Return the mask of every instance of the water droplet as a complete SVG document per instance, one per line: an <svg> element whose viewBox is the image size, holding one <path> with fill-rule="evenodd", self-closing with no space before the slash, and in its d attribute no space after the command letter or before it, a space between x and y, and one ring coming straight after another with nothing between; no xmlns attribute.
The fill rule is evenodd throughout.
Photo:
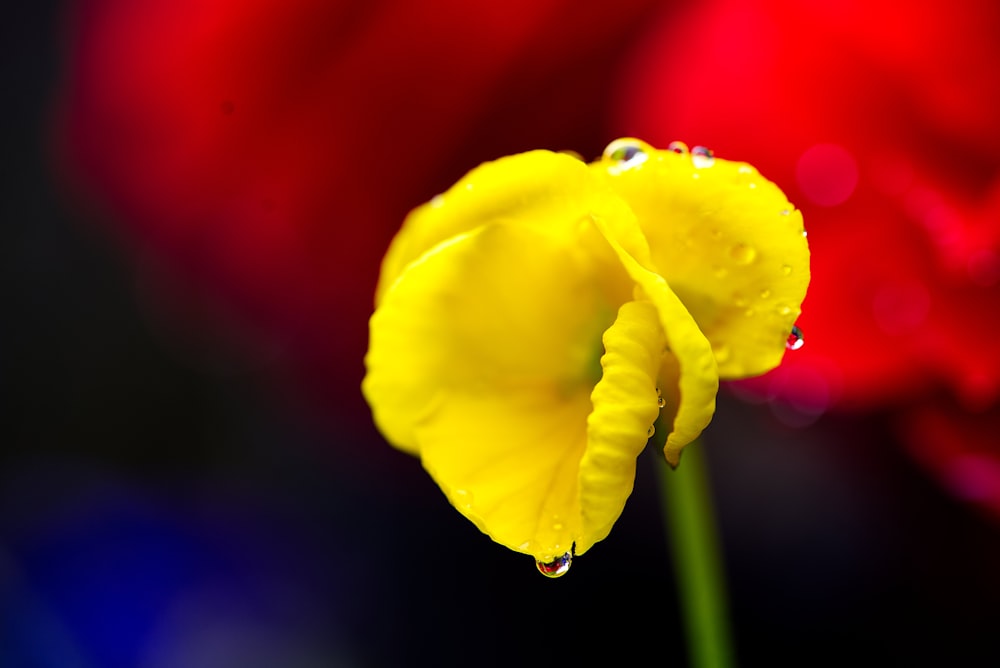
<svg viewBox="0 0 1000 668"><path fill-rule="evenodd" d="M793 269L790 265L783 265L782 267L782 271L783 275L788 276L792 273Z"/></svg>
<svg viewBox="0 0 1000 668"><path fill-rule="evenodd" d="M688 146L684 142L680 141L672 141L667 145L667 150L678 154L685 155L689 153Z"/></svg>
<svg viewBox="0 0 1000 668"><path fill-rule="evenodd" d="M801 348L804 344L804 338L801 329L794 325L786 341L786 348L793 351Z"/></svg>
<svg viewBox="0 0 1000 668"><path fill-rule="evenodd" d="M458 489L453 492L455 504L465 509L471 509L473 502L473 494L467 490L463 489Z"/></svg>
<svg viewBox="0 0 1000 668"><path fill-rule="evenodd" d="M753 167L749 165L742 165L737 169L738 173L743 174L751 174L755 171Z"/></svg>
<svg viewBox="0 0 1000 668"><path fill-rule="evenodd" d="M733 246L730 250L730 255L736 263L743 265L749 264L755 260L757 253L755 249L751 246L741 243Z"/></svg>
<svg viewBox="0 0 1000 668"><path fill-rule="evenodd" d="M443 195L439 194L433 197L430 201L430 205L436 208L440 207L444 205L444 199Z"/></svg>
<svg viewBox="0 0 1000 668"><path fill-rule="evenodd" d="M552 526L552 530L557 532L562 530L564 525L560 522L559 521L555 521Z"/></svg>
<svg viewBox="0 0 1000 668"><path fill-rule="evenodd" d="M610 143L605 149L603 153L604 158L619 164L620 166L633 167L645 161L648 157L643 147L637 140L627 139L619 139Z"/></svg>
<svg viewBox="0 0 1000 668"><path fill-rule="evenodd" d="M731 353L730 348L727 344L723 343L713 348L713 353L717 363L722 363L728 360Z"/></svg>
<svg viewBox="0 0 1000 668"><path fill-rule="evenodd" d="M709 148L702 146L696 146L691 149L692 162L696 168L704 168L711 167L714 163L714 154Z"/></svg>
<svg viewBox="0 0 1000 668"><path fill-rule="evenodd" d="M779 212L781 216L786 216L790 215L791 211L790 210L786 208L787 209L783 209Z"/></svg>
<svg viewBox="0 0 1000 668"><path fill-rule="evenodd" d="M572 563L572 553L568 552L550 562L544 562L540 560L536 560L536 565L540 573L550 578L555 578L560 577L568 572Z"/></svg>
<svg viewBox="0 0 1000 668"><path fill-rule="evenodd" d="M655 431L655 426L651 424L647 430L647 438L651 438L654 435Z"/></svg>
<svg viewBox="0 0 1000 668"><path fill-rule="evenodd" d="M740 293L733 293L732 297L736 306L742 308L748 305L748 300L745 296Z"/></svg>
<svg viewBox="0 0 1000 668"><path fill-rule="evenodd" d="M658 407L662 409L666 404L665 400L662 395L660 388L656 388L657 399L657 403Z"/></svg>
<svg viewBox="0 0 1000 668"><path fill-rule="evenodd" d="M770 290L765 288L761 290L760 294L760 298L763 299L767 299L771 296L771 292Z"/></svg>
<svg viewBox="0 0 1000 668"><path fill-rule="evenodd" d="M792 308L786 304L780 303L775 306L775 310L778 315L786 316L792 313Z"/></svg>

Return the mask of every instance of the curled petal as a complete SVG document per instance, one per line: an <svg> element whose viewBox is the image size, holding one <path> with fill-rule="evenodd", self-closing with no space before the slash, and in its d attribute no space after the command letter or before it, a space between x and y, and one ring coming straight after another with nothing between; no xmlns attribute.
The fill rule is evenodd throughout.
<svg viewBox="0 0 1000 668"><path fill-rule="evenodd" d="M809 281L809 250L804 234L802 216L779 189L749 164L729 161L703 154L657 150L638 140L629 140L645 154L644 160L634 160L626 167L608 157L592 166L632 208L647 239L655 270L666 280L713 345L721 378L734 379L763 373L778 365L785 351L784 344L798 315Z"/></svg>
<svg viewBox="0 0 1000 668"><path fill-rule="evenodd" d="M659 410L656 383L665 341L657 310L650 302L631 301L622 305L615 323L604 333L603 340L605 353L601 360L603 374L591 396L593 410L588 419L587 446L579 467L582 532L576 542L576 553L581 554L598 541L606 537L620 514L633 487L637 459L648 439L650 427L657 418Z"/></svg>
<svg viewBox="0 0 1000 668"><path fill-rule="evenodd" d="M613 231L602 220L596 220L598 225L616 252L629 275L637 285L637 292L654 305L665 335L667 349L676 362L677 378L663 378L671 388L676 386L677 410L663 450L666 458L672 466L677 466L682 448L698 437L714 416L716 395L718 391L719 375L711 345L690 313L662 276L644 266L619 243Z"/></svg>

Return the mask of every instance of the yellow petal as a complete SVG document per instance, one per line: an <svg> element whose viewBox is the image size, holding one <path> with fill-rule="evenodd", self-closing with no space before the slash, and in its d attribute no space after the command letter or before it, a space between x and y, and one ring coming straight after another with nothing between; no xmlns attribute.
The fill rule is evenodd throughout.
<svg viewBox="0 0 1000 668"><path fill-rule="evenodd" d="M632 208L648 241L655 270L662 275L693 316L715 350L719 373L725 380L763 373L778 365L785 351L785 342L799 313L809 280L809 250L804 234L802 217L777 186L760 175L751 165L710 157L655 149L641 141L628 139L608 147L630 145L644 154L623 163L607 157L591 165Z"/></svg>
<svg viewBox="0 0 1000 668"><path fill-rule="evenodd" d="M453 396L500 392L512 394L541 387L559 398L583 390L587 395L600 375L601 333L612 323L617 306L629 296L631 283L599 233L588 223L556 234L528 226L492 224L447 241L410 264L384 296L370 323L370 338L363 389L380 431L397 447L415 453L422 447L413 429ZM589 244L596 246L588 255L580 251Z"/></svg>
<svg viewBox="0 0 1000 668"><path fill-rule="evenodd" d="M551 231L560 226L574 227L595 212L613 221L624 218L631 226L634 244L641 233L627 207L583 162L566 154L537 150L498 159L473 169L447 191L411 212L393 241L384 259L376 294L376 304L408 264L438 244L486 224L514 222L540 226Z"/></svg>
<svg viewBox="0 0 1000 668"><path fill-rule="evenodd" d="M698 437L714 416L719 374L711 345L690 313L662 276L644 266L619 243L611 229L598 218L596 223L617 253L627 272L637 285L639 295L654 305L665 335L669 356L662 369L676 369L678 375L661 376L660 381L665 390L678 397L676 413L664 447L664 455L671 466L677 466L682 448Z"/></svg>
<svg viewBox="0 0 1000 668"><path fill-rule="evenodd" d="M579 466L580 502L582 517L582 531L576 539L576 554L582 554L596 542L605 538L620 515L633 488L637 458L645 446L650 434L649 429L658 416L657 376L661 365L665 340L657 309L650 303L633 301L623 305L614 324L605 332L603 339L605 353L601 360L603 376L591 395L593 410L587 421L587 447Z"/></svg>

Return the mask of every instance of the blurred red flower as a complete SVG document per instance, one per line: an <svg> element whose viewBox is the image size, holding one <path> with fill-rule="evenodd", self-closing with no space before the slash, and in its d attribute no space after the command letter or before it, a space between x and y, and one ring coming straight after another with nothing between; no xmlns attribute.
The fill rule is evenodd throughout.
<svg viewBox="0 0 1000 668"><path fill-rule="evenodd" d="M408 210L444 189L477 162L531 148L575 149L597 155L605 142L610 83L618 55L655 2L647 0L579 4L568 0L512 0L504 3L303 0L97 0L75 3L67 24L70 39L64 88L57 110L57 149L68 184L123 230L160 304L182 310L183 321L228 329L226 341L240 343L275 373L312 389L321 409L338 417L364 416L359 388L374 286L382 253Z"/></svg>
<svg viewBox="0 0 1000 668"><path fill-rule="evenodd" d="M1000 516L1000 295L1000 41L1000 4L986 0L961 0L911 3L904 9L892 2L801 3L790 0L718 1L693 6L684 15L666 17L650 28L626 68L617 97L634 101L620 107L615 129L661 144L674 139L707 144L721 156L748 159L783 187L805 214L813 255L813 279L800 322L807 345L749 388L795 409L795 419L808 421L830 406L891 410L910 451L959 496L979 502Z"/></svg>

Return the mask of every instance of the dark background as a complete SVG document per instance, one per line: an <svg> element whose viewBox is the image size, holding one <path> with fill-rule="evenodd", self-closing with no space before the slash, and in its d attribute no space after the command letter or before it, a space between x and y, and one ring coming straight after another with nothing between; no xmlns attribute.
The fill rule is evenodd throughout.
<svg viewBox="0 0 1000 668"><path fill-rule="evenodd" d="M127 259L101 225L73 204L52 174L46 140L49 109L60 72L59 4L40 2L8 5L2 25L3 119L0 363L0 666L89 667L570 665L597 655L626 666L648 656L665 665L684 665L686 655L654 477L663 463L649 453L641 459L635 493L609 539L578 560L568 577L551 582L536 574L530 559L496 546L452 510L416 460L393 451L370 429L320 430L222 349L193 340L151 309ZM881 416L826 415L807 427L791 427L765 405L748 404L723 394L715 423L705 437L726 555L738 657L743 665L998 665L997 604L1000 599L1000 525L945 495L896 446ZM369 458L338 458L345 442L373 453Z"/></svg>

